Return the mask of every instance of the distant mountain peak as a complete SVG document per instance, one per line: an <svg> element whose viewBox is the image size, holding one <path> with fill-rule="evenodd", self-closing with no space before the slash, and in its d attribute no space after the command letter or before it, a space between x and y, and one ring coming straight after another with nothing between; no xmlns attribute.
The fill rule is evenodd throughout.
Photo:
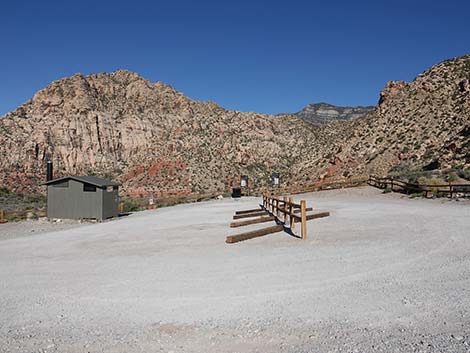
<svg viewBox="0 0 470 353"><path fill-rule="evenodd" d="M337 120L349 120L358 118L366 115L374 110L374 106L357 106L353 107L345 106L336 106L332 104L324 102L310 104L300 111L294 114L307 122L317 125L321 125Z"/></svg>

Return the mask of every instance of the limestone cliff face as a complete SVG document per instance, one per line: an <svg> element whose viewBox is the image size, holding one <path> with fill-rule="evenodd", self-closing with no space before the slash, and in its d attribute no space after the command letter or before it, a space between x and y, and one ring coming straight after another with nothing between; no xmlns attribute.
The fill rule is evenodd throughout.
<svg viewBox="0 0 470 353"><path fill-rule="evenodd" d="M318 134L324 135L336 130L331 140L336 142L334 153L327 158L313 159L307 163L307 169L316 164L327 175L348 175L377 173L384 175L392 170L433 169L457 168L461 169L470 168L470 55L445 61L424 72L410 83L393 81L388 83L381 93L379 102L374 111L363 118L343 123L336 122L322 127Z"/></svg>
<svg viewBox="0 0 470 353"><path fill-rule="evenodd" d="M455 166L470 168L470 55L441 63L420 75L412 82L391 82L386 86L374 111L363 117L347 121L336 121L317 127L293 115L275 116L226 110L214 103L191 100L171 87L159 82L153 84L134 73L125 70L84 76L79 74L56 81L34 95L32 99L0 119L0 185L16 191L38 191L44 178L45 159L54 159L56 175L75 174L92 174L122 181L124 192L134 195L181 196L197 193L226 192L242 173L248 175L251 183L259 188L268 184L271 171L280 171L283 181L290 179L291 186L308 184L323 178L341 178L372 173L386 174L393 168L407 168L424 167L430 164L443 168Z"/></svg>
<svg viewBox="0 0 470 353"><path fill-rule="evenodd" d="M326 103L316 103L306 106L304 109L294 114L307 122L317 125L327 124L327 123L338 120L347 120L356 119L364 116L374 110L374 106L368 106L364 107L360 106L354 107L347 107L337 106Z"/></svg>
<svg viewBox="0 0 470 353"><path fill-rule="evenodd" d="M125 191L132 194L146 194L150 191L163 196L226 191L241 174L247 174L256 185L265 185L272 170L279 170L285 175L295 163L306 157L304 151L315 135L314 129L295 117L289 116L278 117L266 115L225 110L216 104L193 101L171 87L159 82L154 84L127 70L86 76L78 74L52 83L15 111L0 119L0 168L0 185L19 191L37 190L38 184L43 178L45 159L52 158L58 174L93 174L109 177L123 182Z"/></svg>

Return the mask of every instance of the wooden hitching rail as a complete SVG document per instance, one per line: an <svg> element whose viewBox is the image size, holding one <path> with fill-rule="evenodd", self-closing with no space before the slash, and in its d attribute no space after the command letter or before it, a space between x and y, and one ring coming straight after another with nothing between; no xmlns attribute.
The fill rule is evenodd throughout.
<svg viewBox="0 0 470 353"><path fill-rule="evenodd" d="M300 224L301 239L306 239L307 235L306 221L329 216L329 212L323 212L307 215L307 211L311 211L313 208L307 208L305 200L300 201L300 203L295 203L292 198L285 197L281 198L265 194L263 197L263 201L260 209L254 209L241 211L237 211L233 217L234 220L239 219L243 219L242 221L232 222L230 225L232 228L261 223L275 221L277 225L249 232L228 236L226 240L227 243L233 243L281 231L287 228L293 231L297 222Z"/></svg>
<svg viewBox="0 0 470 353"><path fill-rule="evenodd" d="M301 200L299 204L295 203L292 198L288 198L284 196L282 199L274 196L263 195L263 208L275 217L277 221L284 223L287 227L287 224L291 230L294 230L296 222L300 222L301 232L301 238L305 240L307 235L306 228L307 214L306 216L307 209L305 200ZM300 215L294 211L300 211Z"/></svg>

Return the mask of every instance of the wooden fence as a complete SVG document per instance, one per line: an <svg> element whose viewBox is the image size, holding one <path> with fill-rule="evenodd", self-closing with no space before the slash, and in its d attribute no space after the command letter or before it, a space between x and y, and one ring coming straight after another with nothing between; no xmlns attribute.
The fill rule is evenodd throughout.
<svg viewBox="0 0 470 353"><path fill-rule="evenodd" d="M292 198L283 197L283 199L278 198L274 196L263 195L263 208L275 217L278 221L282 222L286 225L290 225L290 229L294 230L296 222L300 222L301 228L301 238L306 240L306 227L307 217L306 213L307 211L306 204L306 200L301 200L299 204L294 203ZM293 212L300 210L300 215Z"/></svg>
<svg viewBox="0 0 470 353"><path fill-rule="evenodd" d="M234 220L244 219L244 220L230 223L231 228L273 221L277 224L271 227L256 230L227 237L226 242L233 243L285 230L287 230L294 236L295 225L300 223L300 238L305 240L307 237L307 221L310 220L329 216L329 212L323 212L312 214L307 214L307 211L312 211L312 208L308 208L305 200L301 200L300 203L295 203L292 198L285 197L281 198L271 195L264 194L260 208L240 211L237 211L233 217Z"/></svg>
<svg viewBox="0 0 470 353"><path fill-rule="evenodd" d="M407 194L422 193L425 197L429 197L429 194L434 195L446 195L451 198L455 196L466 197L470 197L470 184L454 184L450 183L446 184L423 184L406 182L390 177L384 177L382 178L374 176L370 176L367 183L372 186L397 192L402 192Z"/></svg>
<svg viewBox="0 0 470 353"><path fill-rule="evenodd" d="M46 215L46 211L44 210L0 210L0 224L8 222L9 220L16 219L26 219L29 212L30 213L34 214L40 217L45 217Z"/></svg>

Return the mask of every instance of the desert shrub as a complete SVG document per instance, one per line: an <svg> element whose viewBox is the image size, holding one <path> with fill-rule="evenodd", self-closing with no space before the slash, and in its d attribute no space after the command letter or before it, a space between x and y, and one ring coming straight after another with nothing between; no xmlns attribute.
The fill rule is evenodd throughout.
<svg viewBox="0 0 470 353"><path fill-rule="evenodd" d="M455 182L459 180L459 178L456 172L453 171L449 173L447 177L447 181L453 183L451 182Z"/></svg>
<svg viewBox="0 0 470 353"><path fill-rule="evenodd" d="M399 179L405 181L412 183L418 183L418 178L428 178L432 176L432 171L425 171L418 169L412 169L412 163L406 163L406 162L392 168L389 174L391 176Z"/></svg>
<svg viewBox="0 0 470 353"><path fill-rule="evenodd" d="M421 185L428 184L429 184L429 180L428 178L424 176L419 176L421 177L418 177L416 181L419 182L417 183Z"/></svg>
<svg viewBox="0 0 470 353"><path fill-rule="evenodd" d="M37 213L33 212L28 216L26 217L32 220L36 220L40 218L39 217Z"/></svg>
<svg viewBox="0 0 470 353"><path fill-rule="evenodd" d="M418 184L425 185L439 185L446 184L443 180L432 176L430 177L422 176L418 178Z"/></svg>
<svg viewBox="0 0 470 353"><path fill-rule="evenodd" d="M123 200L123 211L126 212L132 212L139 211L141 208L138 201L133 199L128 198Z"/></svg>
<svg viewBox="0 0 470 353"><path fill-rule="evenodd" d="M419 193L414 193L410 194L410 196L408 197L412 198L423 197L423 192L417 192Z"/></svg>
<svg viewBox="0 0 470 353"><path fill-rule="evenodd" d="M42 194L28 194L23 196L23 199L25 203L36 203L45 204L46 202L46 196Z"/></svg>
<svg viewBox="0 0 470 353"><path fill-rule="evenodd" d="M391 193L392 191L393 190L389 187L386 187L383 191L383 193Z"/></svg>
<svg viewBox="0 0 470 353"><path fill-rule="evenodd" d="M462 178L470 181L470 168L465 168L467 169L460 169L456 172L458 176Z"/></svg>

